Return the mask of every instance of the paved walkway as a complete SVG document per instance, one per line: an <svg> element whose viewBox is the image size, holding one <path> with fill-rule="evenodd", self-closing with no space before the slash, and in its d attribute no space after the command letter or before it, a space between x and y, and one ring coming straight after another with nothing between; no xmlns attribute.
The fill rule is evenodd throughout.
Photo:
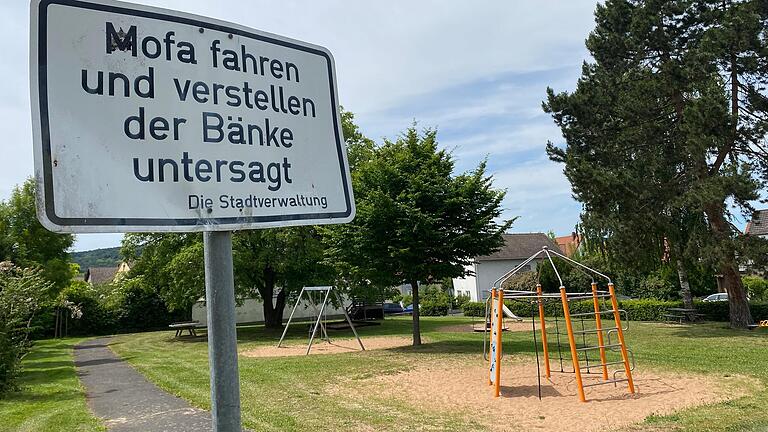
<svg viewBox="0 0 768 432"><path fill-rule="evenodd" d="M109 430L116 432L203 432L212 430L210 412L191 407L187 402L164 391L148 381L127 363L115 355L107 346L108 337L84 342L75 347L74 353L78 376L86 389L88 403L92 411L99 417L103 418Z"/></svg>

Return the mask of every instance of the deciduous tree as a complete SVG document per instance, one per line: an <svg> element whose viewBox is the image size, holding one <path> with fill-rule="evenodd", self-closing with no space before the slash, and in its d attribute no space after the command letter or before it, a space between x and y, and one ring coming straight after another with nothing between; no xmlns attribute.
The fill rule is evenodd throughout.
<svg viewBox="0 0 768 432"><path fill-rule="evenodd" d="M504 192L492 188L492 178L486 174L486 167L484 162L471 172L454 176L454 161L448 152L438 149L436 130L427 130L420 134L415 126L407 129L397 141L386 141L379 147L369 147L365 157L357 160L352 176L358 214L352 223L330 227L326 231L329 259L344 269L344 273L375 285L389 286L410 283L413 294L413 345L421 345L419 314L419 283L464 275L467 271L465 267L476 256L490 253L503 244L502 233L510 226L511 221L498 223Z"/></svg>
<svg viewBox="0 0 768 432"><path fill-rule="evenodd" d="M68 251L73 246L74 236L70 234L60 234L49 231L42 226L36 216L35 183L33 179L29 179L21 185L15 187L9 200L0 202L0 261L9 260L20 267L35 267L41 269L43 277L52 282L51 290L56 291L48 293L51 298L55 297L56 292L66 287L73 275Z"/></svg>

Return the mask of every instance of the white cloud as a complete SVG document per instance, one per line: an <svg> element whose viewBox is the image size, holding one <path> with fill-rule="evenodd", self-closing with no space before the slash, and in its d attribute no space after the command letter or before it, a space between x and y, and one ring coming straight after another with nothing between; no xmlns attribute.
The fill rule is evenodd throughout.
<svg viewBox="0 0 768 432"><path fill-rule="evenodd" d="M572 187L563 173L563 165L547 160L549 159L541 158L495 172L494 176L495 183L506 185L508 192L505 202L514 207L526 206L530 203L534 204L538 201L547 200L558 197L570 196Z"/></svg>
<svg viewBox="0 0 768 432"><path fill-rule="evenodd" d="M507 188L507 194L503 202L505 218L521 217L513 226L513 231L526 231L545 232L551 229L558 234L569 233L578 221L580 205L571 198L571 186L562 171L564 166L550 161L545 158L541 158L501 170L494 174L494 185Z"/></svg>
<svg viewBox="0 0 768 432"><path fill-rule="evenodd" d="M486 132L479 132L467 137L456 139L443 140L442 145L450 149L455 149L454 154L461 159L477 159L487 156L496 158L501 156L534 150L538 150L543 154L547 140L559 136L559 129L549 121L540 121L535 123L513 125Z"/></svg>

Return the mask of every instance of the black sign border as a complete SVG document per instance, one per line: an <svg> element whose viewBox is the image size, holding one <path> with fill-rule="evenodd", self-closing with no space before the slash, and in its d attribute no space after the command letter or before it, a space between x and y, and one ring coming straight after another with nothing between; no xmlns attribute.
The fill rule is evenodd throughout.
<svg viewBox="0 0 768 432"><path fill-rule="evenodd" d="M339 129L338 116L332 60L327 53L321 50L219 24L206 22L191 18L170 15L154 12L73 0L41 0L38 13L38 60L37 64L39 103L42 148L45 206L46 216L50 222L62 227L71 226L200 226L231 225L319 219L337 219L349 217L352 212L349 187L344 161L344 150ZM252 216L213 218L185 218L181 219L153 218L62 218L55 214L47 92L47 32L48 6L55 4L173 22L236 35L286 47L322 56L327 62L331 103L338 156L346 204L346 212L311 213L265 216Z"/></svg>

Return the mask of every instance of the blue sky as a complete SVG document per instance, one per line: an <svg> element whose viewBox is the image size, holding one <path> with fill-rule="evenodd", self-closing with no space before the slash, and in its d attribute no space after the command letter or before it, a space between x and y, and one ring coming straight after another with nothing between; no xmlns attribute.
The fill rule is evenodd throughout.
<svg viewBox="0 0 768 432"><path fill-rule="evenodd" d="M547 85L560 89L568 88L575 82L579 68L577 63L551 69L525 72L507 72L452 86L409 98L407 106L394 106L389 109L357 116L358 122L366 134L375 139L396 137L397 132L416 120L420 126L437 128L440 145L454 153L458 171L472 170L483 159L488 159L488 171L494 175L496 186L507 189L504 218L519 217L512 230L522 232L552 230L561 235L569 234L578 218L580 207L570 196L570 186L562 173L562 166L549 161L544 150L547 140L561 142L560 134L549 116L542 111L540 106Z"/></svg>
<svg viewBox="0 0 768 432"><path fill-rule="evenodd" d="M420 126L437 128L440 145L452 151L459 171L470 170L486 157L497 187L507 189L504 217L520 217L511 230L518 232L554 231L561 236L570 233L578 219L581 206L571 198L569 186L560 166L549 161L543 151L547 140L562 144L560 132L540 107L547 85L558 91L574 89L582 62L588 55L583 43L594 23L595 0L556 0L519 2L442 0L369 2L333 0L318 1L172 0L139 0L145 4L213 17L326 46L335 56L341 104L356 114L356 120L365 134L373 139L394 138L415 120ZM0 114L3 137L0 162L0 199L7 198L13 186L33 173L27 61L28 1L13 1L0 4L0 51L5 54L0 66ZM118 245L122 236L118 234L78 234L75 251Z"/></svg>

